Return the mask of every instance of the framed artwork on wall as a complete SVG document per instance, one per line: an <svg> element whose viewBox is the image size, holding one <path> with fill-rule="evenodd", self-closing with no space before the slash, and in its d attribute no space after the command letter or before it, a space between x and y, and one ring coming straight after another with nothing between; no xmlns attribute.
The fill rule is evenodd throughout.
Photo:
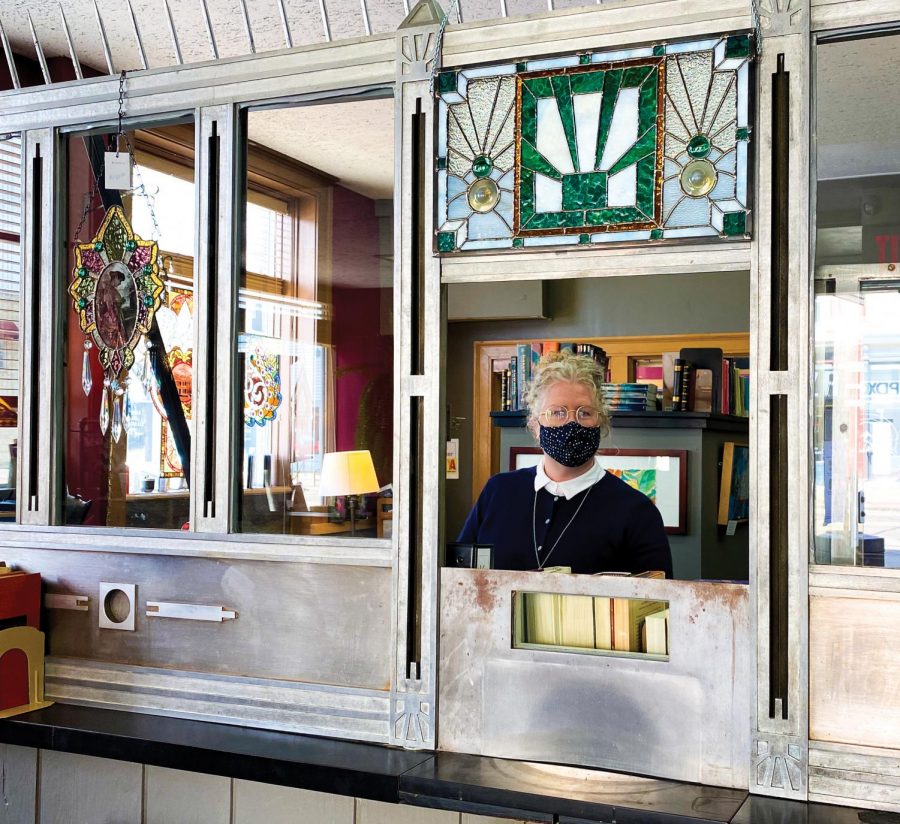
<svg viewBox="0 0 900 824"><path fill-rule="evenodd" d="M638 449L600 449L597 453L604 468L650 498L660 511L667 534L687 534L687 449ZM515 446L510 448L510 461L509 466L511 471L537 465L543 452L539 447L525 447Z"/></svg>

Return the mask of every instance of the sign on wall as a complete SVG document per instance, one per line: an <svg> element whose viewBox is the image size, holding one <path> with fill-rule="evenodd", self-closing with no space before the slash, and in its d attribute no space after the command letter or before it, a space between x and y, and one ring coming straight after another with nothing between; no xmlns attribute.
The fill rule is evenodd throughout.
<svg viewBox="0 0 900 824"><path fill-rule="evenodd" d="M534 60L512 64L443 71L437 76L438 116L438 210L436 248L441 253L476 250L643 241L679 238L744 238L749 236L748 191L749 106L751 39L745 34L722 38Z"/></svg>

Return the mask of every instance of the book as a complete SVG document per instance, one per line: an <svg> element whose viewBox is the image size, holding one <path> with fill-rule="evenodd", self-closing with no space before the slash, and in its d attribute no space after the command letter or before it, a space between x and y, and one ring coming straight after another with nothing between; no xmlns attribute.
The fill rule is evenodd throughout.
<svg viewBox="0 0 900 824"><path fill-rule="evenodd" d="M564 594L556 594L559 626L558 634L559 644L563 646L587 648L595 648L595 629L593 597L587 596Z"/></svg>
<svg viewBox="0 0 900 824"><path fill-rule="evenodd" d="M517 410L521 408L519 399L518 390L517 363L517 356L513 355L510 359L509 367L510 383L508 391L510 410Z"/></svg>
<svg viewBox="0 0 900 824"><path fill-rule="evenodd" d="M679 352L663 352L661 356L662 362L662 407L664 410L671 411L673 407L674 368L675 359L679 356Z"/></svg>
<svg viewBox="0 0 900 824"><path fill-rule="evenodd" d="M712 412L712 372L708 369L698 369L694 371L693 380L693 386L691 411L700 412Z"/></svg>
<svg viewBox="0 0 900 824"><path fill-rule="evenodd" d="M598 649L609 650L613 649L611 598L603 596L595 596L593 600L594 622L594 648Z"/></svg>
<svg viewBox="0 0 900 824"><path fill-rule="evenodd" d="M665 608L649 614L645 616L643 633L644 637L643 650L649 654L668 655L668 627L669 609Z"/></svg>
<svg viewBox="0 0 900 824"><path fill-rule="evenodd" d="M722 385L723 353L721 348L701 348L684 348L680 350L680 356L682 360L691 364L694 369L711 369L713 381L712 390L712 407L714 411L720 411L722 407Z"/></svg>
<svg viewBox="0 0 900 824"><path fill-rule="evenodd" d="M503 371L501 378L501 394L500 407L501 411L506 411L510 410L509 399L510 371L507 369Z"/></svg>
<svg viewBox="0 0 900 824"><path fill-rule="evenodd" d="M673 411L679 411L681 408L681 401L683 386L683 382L684 360L680 357L676 357L673 363L673 370L672 407Z"/></svg>
<svg viewBox="0 0 900 824"><path fill-rule="evenodd" d="M646 616L658 611L663 603L657 600L649 600L625 598L613 598L611 606L612 636L613 649L620 651L641 652L641 629Z"/></svg>

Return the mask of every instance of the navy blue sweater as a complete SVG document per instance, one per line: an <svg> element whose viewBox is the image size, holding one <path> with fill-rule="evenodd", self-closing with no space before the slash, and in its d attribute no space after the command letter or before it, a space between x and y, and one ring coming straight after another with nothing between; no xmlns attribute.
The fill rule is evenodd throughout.
<svg viewBox="0 0 900 824"><path fill-rule="evenodd" d="M573 573L592 573L604 571L639 572L662 569L668 578L672 577L671 553L660 513L650 499L608 472L595 485L568 500L542 489L537 493L535 527L541 566L570 566ZM488 543L494 545L494 566L501 570L533 570L539 567L535 554L532 518L535 505L535 467L494 475L484 487L457 540L466 543ZM557 544L557 540L583 500L584 504Z"/></svg>

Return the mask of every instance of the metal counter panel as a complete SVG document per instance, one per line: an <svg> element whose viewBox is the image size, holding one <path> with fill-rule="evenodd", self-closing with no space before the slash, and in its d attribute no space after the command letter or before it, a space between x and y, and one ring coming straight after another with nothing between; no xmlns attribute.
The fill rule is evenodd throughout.
<svg viewBox="0 0 900 824"><path fill-rule="evenodd" d="M733 788L746 788L751 702L751 656L753 652L747 587L743 585L484 570L442 569L441 610L439 749L483 755L600 767ZM668 600L670 612L670 660L512 648L512 595L516 590Z"/></svg>

